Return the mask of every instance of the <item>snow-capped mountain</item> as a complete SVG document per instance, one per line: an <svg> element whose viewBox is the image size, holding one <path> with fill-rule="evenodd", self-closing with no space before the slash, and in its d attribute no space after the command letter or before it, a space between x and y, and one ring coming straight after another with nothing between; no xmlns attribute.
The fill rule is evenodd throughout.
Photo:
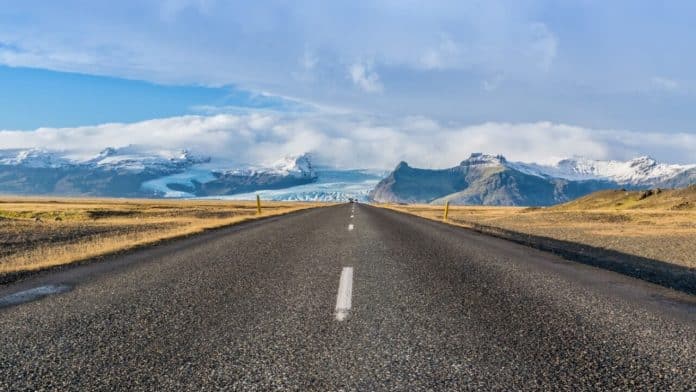
<svg viewBox="0 0 696 392"><path fill-rule="evenodd" d="M188 167L192 165L210 162L211 157L200 157L193 154L188 150L153 150L130 145L132 146L117 148L108 147L95 156L85 161L77 163L95 166L115 170L128 170L132 171L155 170L166 170L172 168Z"/></svg>
<svg viewBox="0 0 696 392"><path fill-rule="evenodd" d="M455 167L438 170L412 168L405 162L400 163L393 172L380 182L369 195L373 200L383 202L443 203L447 201L460 204L506 205L549 205L567 201L598 190L612 188L684 187L696 182L696 165L672 165L659 163L648 157L642 157L627 161L601 161L578 158L562 160L553 165L545 165L507 161L504 156L475 153Z"/></svg>
<svg viewBox="0 0 696 392"><path fill-rule="evenodd" d="M479 153L474 153L467 159L462 161L460 165L469 166L502 166L520 171L527 174L548 178L557 178L575 181L594 180L605 180L628 186L655 185L662 183L691 170L696 169L696 164L690 164L686 165L659 163L654 159L648 156L638 157L628 161L606 160L593 160L580 157L561 160L551 165L543 165L535 163L511 162L501 155L494 155Z"/></svg>
<svg viewBox="0 0 696 392"><path fill-rule="evenodd" d="M222 173L224 174L249 176L269 174L284 176L291 176L297 178L312 178L316 177L316 173L311 162L311 156L307 153L297 156L287 156L267 167L259 166L249 166L227 170Z"/></svg>
<svg viewBox="0 0 696 392"><path fill-rule="evenodd" d="M185 171L158 178L144 183L142 188L150 190L159 196L170 197L189 197L224 196L254 192L261 190L276 190L317 182L317 174L312 165L310 155L304 154L299 156L287 157L267 167L259 166L245 166L229 169L216 166L214 160L207 165L196 165Z"/></svg>
<svg viewBox="0 0 696 392"><path fill-rule="evenodd" d="M503 155L493 155L481 153L472 153L469 158L461 162L460 165L467 166L492 166L505 165L508 163L506 159Z"/></svg>
<svg viewBox="0 0 696 392"><path fill-rule="evenodd" d="M593 160L581 158L565 159L560 161L553 165L546 166L535 164L518 163L512 164L518 169L529 174L548 177L562 178L576 181L598 179L610 180L620 184L632 185L636 186L643 184L649 185L662 183L685 172L696 168L696 164L688 165L683 165L659 163L649 156L643 156L627 161L605 160Z"/></svg>
<svg viewBox="0 0 696 392"><path fill-rule="evenodd" d="M92 156L77 156L64 152L45 149L26 149L0 150L0 193L13 194L110 196L123 197L173 197L184 198L207 197L231 199L253 199L257 193L269 200L343 201L353 197L364 201L425 202L441 203L445 200L468 204L545 205L566 201L599 189L614 188L682 187L696 182L696 165L677 165L660 163L646 156L627 161L601 161L579 158L565 159L551 165L508 161L504 156L475 153L455 167L441 170L417 169L402 161L392 173L363 170L340 170L329 168L316 168L309 154L286 157L268 165L241 165L195 154L190 151L156 149L139 146L127 146L118 148L107 148Z"/></svg>
<svg viewBox="0 0 696 392"><path fill-rule="evenodd" d="M20 166L36 168L55 168L75 164L71 160L65 159L58 154L44 149L11 149L7 150L0 150L0 165L11 166Z"/></svg>
<svg viewBox="0 0 696 392"><path fill-rule="evenodd" d="M314 182L317 178L309 156L288 157L269 167L252 167L234 168L205 156L199 156L187 150L166 150L147 148L140 146L128 146L119 148L106 148L96 155L88 157L75 157L66 152L43 149L9 150L0 150L0 193L13 194L44 194L134 197L193 197L242 193L263 189L280 189Z"/></svg>
<svg viewBox="0 0 696 392"><path fill-rule="evenodd" d="M84 167L98 167L113 170L128 170L132 171L155 170L169 170L210 161L210 157L197 157L187 150L153 150L135 146L128 146L120 148L114 148L110 147L103 150L95 156L86 159L82 158L71 157L68 153L61 151L53 151L45 149L20 149L0 150L0 165L42 169L50 169L67 168L79 166Z"/></svg>

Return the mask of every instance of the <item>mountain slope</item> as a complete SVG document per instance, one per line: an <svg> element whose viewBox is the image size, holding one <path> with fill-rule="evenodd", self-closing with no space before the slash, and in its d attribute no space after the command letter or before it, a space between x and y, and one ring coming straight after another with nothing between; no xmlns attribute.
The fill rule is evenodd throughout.
<svg viewBox="0 0 696 392"><path fill-rule="evenodd" d="M66 158L59 153L43 150L5 150L0 152L0 193L43 195L54 194L61 195L108 196L131 197L146 196L141 189L141 184L145 181L161 176L181 171L195 164L205 162L206 159L195 158L185 151L173 153L145 153L130 146L120 150L106 149L96 156L87 160L78 160Z"/></svg>
<svg viewBox="0 0 696 392"><path fill-rule="evenodd" d="M433 170L412 168L405 162L401 162L386 178L379 182L370 195L372 199L383 202L417 202L423 200L432 200L443 195L454 193L466 187L468 183L459 168L455 168L443 170Z"/></svg>
<svg viewBox="0 0 696 392"><path fill-rule="evenodd" d="M387 173L382 171L351 169L316 168L317 182L278 189L263 189L248 193L243 193L225 196L216 196L228 200L249 200L258 195L264 200L285 201L330 202L345 202L352 198L364 202L369 202L369 193L375 186Z"/></svg>
<svg viewBox="0 0 696 392"><path fill-rule="evenodd" d="M659 180L661 181L656 181L655 185L658 187L667 188L678 188L686 186L693 184L696 184L696 167L689 169L685 170L671 177L664 179Z"/></svg>
<svg viewBox="0 0 696 392"><path fill-rule="evenodd" d="M35 149L27 150L0 150L0 193L26 195L108 196L115 197L184 197L222 195L265 189L275 189L310 183L317 180L308 155L285 159L270 168L223 169L206 157L198 157L185 150L179 151L153 150L135 146L119 148L107 148L95 156L87 159L72 159L59 152Z"/></svg>
<svg viewBox="0 0 696 392"><path fill-rule="evenodd" d="M566 159L560 161L555 164L547 166L543 165L523 163L519 162L510 164L511 167L526 173L543 177L551 177L577 181L602 179L612 181L619 184L638 185L653 185L670 180L681 175L685 172L696 170L696 165L680 165L659 163L648 155L627 161L617 161L613 160L605 161L580 158Z"/></svg>
<svg viewBox="0 0 696 392"><path fill-rule="evenodd" d="M490 205L514 205L545 206L569 201L595 191L625 186L634 188L643 186L670 185L676 187L688 185L693 179L693 166L663 165L645 157L623 163L615 161L564 160L553 166L546 166L516 162L508 162L504 157L476 153L456 167L439 170L413 168L402 162L382 181L375 188L370 195L373 200L380 202L426 203L441 204L447 201L457 204Z"/></svg>
<svg viewBox="0 0 696 392"><path fill-rule="evenodd" d="M643 209L656 210L696 210L696 184L685 188L671 189L656 189L632 191L622 190L607 190L590 194L567 203L553 207L554 210L605 210L639 210Z"/></svg>

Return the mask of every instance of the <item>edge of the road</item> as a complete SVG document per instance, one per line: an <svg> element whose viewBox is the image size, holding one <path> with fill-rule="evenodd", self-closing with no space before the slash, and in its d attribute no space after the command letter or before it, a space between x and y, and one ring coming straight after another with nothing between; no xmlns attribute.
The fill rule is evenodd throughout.
<svg viewBox="0 0 696 392"><path fill-rule="evenodd" d="M449 227L453 227L505 240L557 255L567 260L584 264L608 270L692 295L696 295L696 269L671 264L607 249L564 241L542 236L537 236L479 224L468 226L421 216L385 206L370 203L370 206L440 224Z"/></svg>
<svg viewBox="0 0 696 392"><path fill-rule="evenodd" d="M0 275L0 294L13 286L20 285L26 281L40 278L49 277L58 273L66 272L83 267L99 266L96 270L110 271L119 268L116 264L131 265L133 261L118 263L119 259L127 258L136 255L141 252L151 251L161 249L164 253L166 246L174 246L188 240L198 242L211 236L224 235L271 222L290 216L303 214L323 208L328 208L341 204L328 204L324 206L317 206L299 209L272 215L258 217L202 230L198 232L180 235L107 253L99 256L86 258L70 263L34 270L24 271Z"/></svg>

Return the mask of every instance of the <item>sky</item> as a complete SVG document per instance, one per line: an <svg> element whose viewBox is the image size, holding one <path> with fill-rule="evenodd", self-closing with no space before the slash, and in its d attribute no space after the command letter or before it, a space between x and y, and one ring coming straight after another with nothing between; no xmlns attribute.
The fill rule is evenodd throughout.
<svg viewBox="0 0 696 392"><path fill-rule="evenodd" d="M92 153L105 147L138 144L191 149L239 163L266 163L286 155L310 152L322 163L343 167L391 168L402 160L421 167L451 167L475 151L506 155L509 159L549 163L572 155L600 159L628 159L646 154L669 163L696 163L696 51L692 50L696 35L691 26L696 14L696 2L684 0L666 2L573 0L339 1L284 0L252 1L192 0L134 1L67 0L60 2L0 0L0 148L50 148Z"/></svg>

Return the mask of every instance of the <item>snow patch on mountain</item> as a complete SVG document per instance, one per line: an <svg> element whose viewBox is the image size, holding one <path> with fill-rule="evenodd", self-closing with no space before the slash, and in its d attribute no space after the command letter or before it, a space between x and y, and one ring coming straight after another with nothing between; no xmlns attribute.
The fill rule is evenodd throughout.
<svg viewBox="0 0 696 392"><path fill-rule="evenodd" d="M508 163L505 157L501 155L493 155L481 153L472 153L469 158L465 160L460 163L461 166L495 166L504 165Z"/></svg>
<svg viewBox="0 0 696 392"><path fill-rule="evenodd" d="M580 158L564 159L553 165L544 165L516 162L511 164L510 166L525 173L543 177L550 177L561 178L576 181L601 179L610 180L622 184L638 185L656 183L667 180L696 167L696 165L683 165L659 163L649 156L644 156L627 161L605 160L595 160Z"/></svg>
<svg viewBox="0 0 696 392"><path fill-rule="evenodd" d="M520 171L527 174L545 178L560 178L574 181L593 180L606 180L615 182L619 184L636 185L643 185L657 183L668 180L688 170L696 168L696 164L684 165L659 163L649 156L643 156L628 161L606 160L595 160L578 157L561 160L551 165L543 165L535 163L511 162L501 155L494 155L479 153L473 153L469 158L461 162L460 166L502 166Z"/></svg>
<svg viewBox="0 0 696 392"><path fill-rule="evenodd" d="M56 168L70 165L75 163L61 156L61 153L53 152L43 149L9 149L7 150L0 150L0 165L14 165L32 168Z"/></svg>
<svg viewBox="0 0 696 392"><path fill-rule="evenodd" d="M158 150L146 149L135 146L128 146L120 148L107 148L103 150L96 156L82 163L94 165L102 168L135 171L166 169L174 167L181 168L203 163L210 162L210 157L200 157L193 154L187 150Z"/></svg>
<svg viewBox="0 0 696 392"><path fill-rule="evenodd" d="M313 167L310 154L306 153L298 156L289 156L282 159L267 167L261 166L249 166L227 170L223 174L235 175L250 176L265 174L272 174L282 176L291 176L297 178L317 178L316 170Z"/></svg>
<svg viewBox="0 0 696 392"><path fill-rule="evenodd" d="M138 171L142 171L147 169L158 170L176 169L202 163L209 162L211 158L194 156L189 150L156 150L133 146L128 146L119 148L108 147L95 156L86 159L72 158L66 151L53 151L45 149L18 149L0 150L0 165L14 165L29 168L67 168L76 166L85 167L96 167L104 169Z"/></svg>

